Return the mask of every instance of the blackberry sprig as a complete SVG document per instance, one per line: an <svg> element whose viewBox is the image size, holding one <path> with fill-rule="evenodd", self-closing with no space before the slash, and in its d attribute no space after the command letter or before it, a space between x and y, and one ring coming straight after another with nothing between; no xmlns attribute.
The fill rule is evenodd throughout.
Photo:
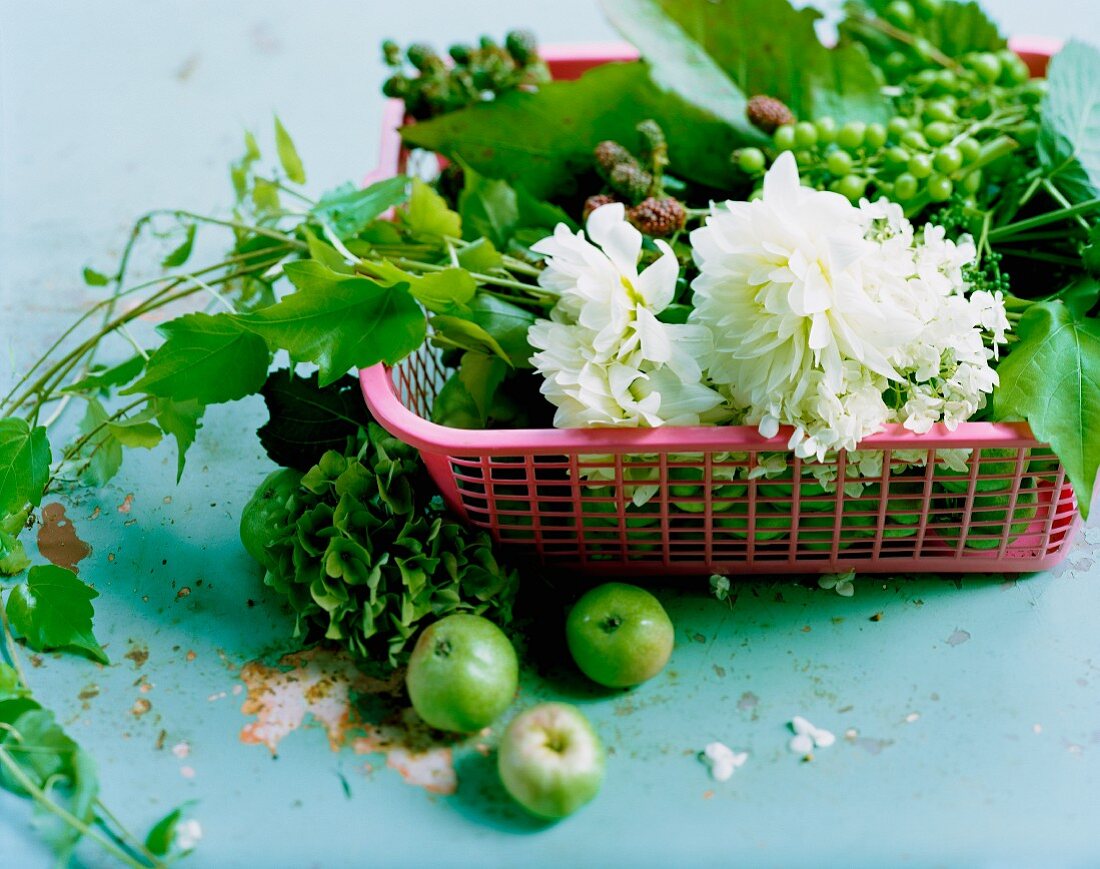
<svg viewBox="0 0 1100 869"><path fill-rule="evenodd" d="M595 167L608 189L587 199L584 208L585 219L597 208L611 202L622 202L628 206L626 213L627 219L644 234L653 237L668 237L683 228L686 218L686 211L682 203L666 194L664 172L669 162L667 142L663 131L656 121L649 119L637 124L639 143L634 151L613 140L599 142L593 152Z"/></svg>
<svg viewBox="0 0 1100 869"><path fill-rule="evenodd" d="M490 100L513 89L533 89L550 80L548 68L539 55L535 37L528 31L518 30L507 33L503 47L489 36L483 36L477 46L458 44L449 47L449 61L438 54L433 47L424 43L413 43L402 53L400 46L390 39L382 43L383 60L394 72L383 84L383 92L387 97L404 99L409 114L415 118L424 119L460 109L475 103Z"/></svg>

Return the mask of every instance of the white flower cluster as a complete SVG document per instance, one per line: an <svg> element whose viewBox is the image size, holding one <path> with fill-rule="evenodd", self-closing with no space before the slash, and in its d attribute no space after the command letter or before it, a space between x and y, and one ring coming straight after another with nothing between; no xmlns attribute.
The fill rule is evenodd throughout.
<svg viewBox="0 0 1100 869"><path fill-rule="evenodd" d="M544 378L541 390L557 408L554 423L558 427L693 425L720 419L723 396L703 383L702 361L711 355L711 333L702 325L661 323L658 317L673 301L680 265L667 243L657 241L661 256L643 271L637 270L642 250L642 235L626 221L624 205L615 203L596 209L587 220L587 236L559 224L554 233L531 248L548 259L538 283L559 297L548 320L538 320L528 331L528 340L537 351L531 361Z"/></svg>
<svg viewBox="0 0 1100 869"><path fill-rule="evenodd" d="M823 459L831 450L848 449L889 422L899 422L919 434L941 420L951 429L980 409L997 382L986 343L1003 342L1008 324L1001 296L979 291L967 298L963 268L974 260L976 251L969 239L952 242L937 225L915 232L900 207L885 200L854 206L840 194L801 188L793 154L784 153L765 176L762 199L751 202L728 202L713 208L705 226L690 234L699 275L693 283L694 308L689 322L707 327L714 342L706 367L711 380L764 436L774 436L782 424L795 428L788 446L800 457Z"/></svg>

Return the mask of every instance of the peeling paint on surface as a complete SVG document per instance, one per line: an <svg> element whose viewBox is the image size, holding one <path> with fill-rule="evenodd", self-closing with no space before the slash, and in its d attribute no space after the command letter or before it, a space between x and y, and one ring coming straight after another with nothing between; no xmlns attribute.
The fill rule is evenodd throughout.
<svg viewBox="0 0 1100 869"><path fill-rule="evenodd" d="M149 656L148 648L140 644L132 642L132 647L123 657L131 661L134 665L135 670L142 668L148 660Z"/></svg>
<svg viewBox="0 0 1100 869"><path fill-rule="evenodd" d="M971 639L971 635L968 631L961 629L957 629L946 639L946 643L951 646L957 646L962 644Z"/></svg>
<svg viewBox="0 0 1100 869"><path fill-rule="evenodd" d="M117 510L119 513L126 514L130 514L134 499L134 493L127 493L122 503L118 505Z"/></svg>
<svg viewBox="0 0 1100 869"><path fill-rule="evenodd" d="M72 522L67 516L65 507L59 503L53 502L42 507L41 520L37 534L37 544L41 555L55 565L70 569L75 573L79 573L78 563L88 557L92 551L91 545L80 539Z"/></svg>
<svg viewBox="0 0 1100 869"><path fill-rule="evenodd" d="M364 721L352 702L355 695L396 695L404 681L400 670L384 681L361 673L349 657L319 648L283 656L275 667L254 660L243 667L240 675L248 693L241 711L257 718L241 729L240 740L247 744L264 744L276 756L279 744L289 733L306 725L308 718L323 727L333 752L349 744L357 754L384 753L387 766L397 771L405 781L437 794L453 794L457 787L451 739L437 735L410 708L402 709L377 724Z"/></svg>

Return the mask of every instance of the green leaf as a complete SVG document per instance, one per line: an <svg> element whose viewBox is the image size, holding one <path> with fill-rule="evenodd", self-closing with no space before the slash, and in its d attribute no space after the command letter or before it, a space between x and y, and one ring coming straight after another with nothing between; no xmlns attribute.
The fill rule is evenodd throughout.
<svg viewBox="0 0 1100 869"><path fill-rule="evenodd" d="M497 356L475 351L468 351L463 355L458 372L459 379L471 397L477 409L482 427L486 424L495 394L508 373L509 369L508 363Z"/></svg>
<svg viewBox="0 0 1100 869"><path fill-rule="evenodd" d="M411 193L404 215L405 224L415 236L425 236L429 238L444 236L459 238L462 234L461 217L447 206L446 201L429 185L415 176L412 180Z"/></svg>
<svg viewBox="0 0 1100 869"><path fill-rule="evenodd" d="M85 414L78 427L80 435L91 436L82 446L74 458L74 464L80 469L81 479L89 486L103 486L119 472L123 459L122 444L113 436L108 427L109 414L97 398L86 396L87 406Z"/></svg>
<svg viewBox="0 0 1100 869"><path fill-rule="evenodd" d="M185 240L162 260L162 267L167 268L173 268L183 265L190 257L193 249L196 232L196 224L192 223L187 226Z"/></svg>
<svg viewBox="0 0 1100 869"><path fill-rule="evenodd" d="M22 572L32 564L27 556L22 541L12 534L0 528L0 575L13 576Z"/></svg>
<svg viewBox="0 0 1100 869"><path fill-rule="evenodd" d="M51 452L45 427L40 426L33 428L22 418L0 418L0 516L21 511L28 503L36 506L40 504L43 491L48 481L51 459Z"/></svg>
<svg viewBox="0 0 1100 869"><path fill-rule="evenodd" d="M997 26L976 2L952 0L943 0L935 13L927 17L918 16L911 27L905 30L914 37L926 39L948 57L957 58L965 54L978 51L996 51L1005 47L1006 43ZM894 38L883 31L883 15L893 0L869 0L869 2L849 2L845 4L846 17L838 26L842 42L858 42L864 46L878 65L882 66L890 53L898 51L909 55L923 66L927 66L927 60L921 57L910 44Z"/></svg>
<svg viewBox="0 0 1100 869"><path fill-rule="evenodd" d="M1081 202L1100 196L1100 51L1084 42L1070 41L1051 61L1047 72L1048 90L1041 106L1041 128L1038 143L1040 161L1058 188L1072 201Z"/></svg>
<svg viewBox="0 0 1100 869"><path fill-rule="evenodd" d="M155 401L155 417L162 430L175 439L177 447L177 484L182 477L187 452L196 439L197 432L201 425L200 421L205 411L205 405L196 400L181 402L158 397Z"/></svg>
<svg viewBox="0 0 1100 869"><path fill-rule="evenodd" d="M651 64L656 82L747 134L746 97L764 93L784 101L799 118L810 120L827 115L837 120L886 121L892 114L889 100L882 93L883 78L861 47L850 45L829 49L816 38L815 23L822 15L809 7L796 10L784 0L741 0L715 3L710 0L602 0L611 22L639 48L644 58Z"/></svg>
<svg viewBox="0 0 1100 869"><path fill-rule="evenodd" d="M0 748L17 763L24 775L37 787L50 793L52 799L58 800L60 790L68 797L63 804L70 813L89 825L94 819L94 805L99 788L94 760L61 729L51 711L43 709L33 700L27 699L20 702L24 711L9 723L10 730L1 731ZM40 829L54 848L60 865L67 865L72 849L80 839L81 833L65 821L43 812L37 818ZM0 774L0 786L19 795L27 795L21 784L5 768Z"/></svg>
<svg viewBox="0 0 1100 869"><path fill-rule="evenodd" d="M387 287L363 277L341 275L315 261L295 261L284 266L285 274L299 290L276 305L238 317L238 321L265 339L273 349L286 349L296 362L314 362L320 367L320 386L330 384L354 367L363 368L382 361L393 365L423 344L426 328L424 314L403 283Z"/></svg>
<svg viewBox="0 0 1100 869"><path fill-rule="evenodd" d="M1082 250L1082 261L1085 268L1091 275L1100 277L1100 222L1093 224L1089 232L1089 242Z"/></svg>
<svg viewBox="0 0 1100 869"><path fill-rule="evenodd" d="M457 252L457 255L460 265L471 272L484 273L500 268L503 264L503 257L488 238L480 238Z"/></svg>
<svg viewBox="0 0 1100 869"><path fill-rule="evenodd" d="M409 198L409 185L407 177L399 175L375 183L365 188L358 188L349 183L324 193L311 211L312 215L324 220L341 239L357 235L365 229L370 222L376 219L389 209L402 204Z"/></svg>
<svg viewBox="0 0 1100 869"><path fill-rule="evenodd" d="M162 431L151 421L154 415L154 408L150 405L140 412L124 419L109 422L106 429L125 447L150 449L159 444L163 436Z"/></svg>
<svg viewBox="0 0 1100 869"><path fill-rule="evenodd" d="M112 387L126 384L130 382L144 370L146 359L140 355L136 355L117 365L107 368L100 368L91 372L80 380L65 387L62 391L69 394L75 394L89 392L98 392L105 393Z"/></svg>
<svg viewBox="0 0 1100 869"><path fill-rule="evenodd" d="M110 278L106 275L89 267L83 268L83 279L88 286L101 287L109 284Z"/></svg>
<svg viewBox="0 0 1100 869"><path fill-rule="evenodd" d="M1100 299L1100 281L1089 276L1079 276L1073 280L1063 289L1043 301L1050 301L1059 300L1063 302L1071 314L1076 319L1084 318Z"/></svg>
<svg viewBox="0 0 1100 869"><path fill-rule="evenodd" d="M72 571L55 565L39 565L30 569L26 583L11 589L6 606L6 614L12 626L34 650L45 651L56 649L76 650L101 663L108 664L109 660L93 634L92 620L94 613L91 602L99 593L79 580Z"/></svg>
<svg viewBox="0 0 1100 869"><path fill-rule="evenodd" d="M537 318L535 314L517 305L497 297L479 293L469 302L466 317L477 324L497 342L515 368L531 368L530 358L533 351L527 339L528 330Z"/></svg>
<svg viewBox="0 0 1100 869"><path fill-rule="evenodd" d="M298 184L304 184L306 180L305 172L301 161L292 139L277 116L274 120L276 144L278 156L284 170L291 181Z"/></svg>
<svg viewBox="0 0 1100 869"><path fill-rule="evenodd" d="M1019 340L998 367L1000 382L993 395L996 418L1003 420L1027 420L1037 440L1049 443L1061 461L1076 492L1082 515L1087 517L1100 458L1100 440L1095 436L1100 429L1100 321L1093 319L1076 319L1061 301L1033 303L1023 316L1017 329Z"/></svg>
<svg viewBox="0 0 1100 869"><path fill-rule="evenodd" d="M408 145L427 148L460 160L484 175L522 185L533 197L544 198L576 191L578 180L593 170L592 148L601 140L613 139L627 143L637 142L636 124L651 117L663 126L669 143L670 171L677 176L719 188L727 186L737 178L728 156L736 147L766 141L759 131L739 130L676 95L654 88L645 63L608 63L585 73L575 81L550 82L534 92L511 91L485 103L402 128L402 136Z"/></svg>
<svg viewBox="0 0 1100 869"><path fill-rule="evenodd" d="M0 701L29 697L30 692L22 683L16 670L8 664L0 662Z"/></svg>
<svg viewBox="0 0 1100 869"><path fill-rule="evenodd" d="M462 349L498 357L506 363L511 364L508 355L495 338L477 323L458 316L438 315L430 319L433 330L432 341L438 346Z"/></svg>
<svg viewBox="0 0 1100 869"><path fill-rule="evenodd" d="M318 238L306 227L303 231L307 241L310 257L336 272L347 275L355 274L355 269L339 251L329 243Z"/></svg>
<svg viewBox="0 0 1100 869"><path fill-rule="evenodd" d="M477 282L464 268L453 267L419 276L405 272L388 261L369 263L379 276L379 282L391 286L402 283L406 284L412 296L429 310L435 312L450 312L457 305L464 305L473 298L477 290Z"/></svg>
<svg viewBox="0 0 1100 869"><path fill-rule="evenodd" d="M327 386L319 387L316 373L307 378L283 368L270 374L261 392L269 414L269 420L258 431L260 442L269 457L279 465L305 471L318 462L328 449L343 453L349 438L355 437L360 429L369 423L370 416L366 409L357 378L346 376Z"/></svg>
<svg viewBox="0 0 1100 869"><path fill-rule="evenodd" d="M252 164L259 159L261 155L254 135L249 131L244 132L245 153L236 161L230 165L230 175L238 204L242 202L247 194L249 175Z"/></svg>
<svg viewBox="0 0 1100 869"><path fill-rule="evenodd" d="M252 191L252 198L255 208L260 212L274 212L281 210L281 203L278 187L272 182L265 179L255 179Z"/></svg>
<svg viewBox="0 0 1100 869"><path fill-rule="evenodd" d="M463 237L470 242L482 237L489 239L498 248L505 248L519 220L519 213L516 192L507 181L487 178L472 170L466 170L465 185L459 199L459 211L462 222Z"/></svg>
<svg viewBox="0 0 1100 869"><path fill-rule="evenodd" d="M182 402L196 400L206 405L235 400L258 391L265 379L269 362L267 346L261 337L244 328L233 315L195 313L182 316L157 328L166 338L165 343L154 352L142 378L122 393L126 394L145 393Z"/></svg>

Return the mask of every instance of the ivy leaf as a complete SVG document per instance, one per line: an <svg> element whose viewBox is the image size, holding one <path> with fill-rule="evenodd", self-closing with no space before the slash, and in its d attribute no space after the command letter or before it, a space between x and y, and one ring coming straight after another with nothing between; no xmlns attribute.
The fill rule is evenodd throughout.
<svg viewBox="0 0 1100 869"><path fill-rule="evenodd" d="M1084 318L1100 299L1100 281L1092 277L1083 275L1074 279L1063 289L1048 297L1044 301L1060 300L1064 303L1072 316L1076 319Z"/></svg>
<svg viewBox="0 0 1100 869"><path fill-rule="evenodd" d="M265 381L269 360L267 346L261 337L242 327L234 316L226 314L212 315L194 312L161 325L157 330L167 339L150 358L144 376L121 394L144 393L181 402L196 400L205 405L236 400L256 392Z"/></svg>
<svg viewBox="0 0 1100 869"><path fill-rule="evenodd" d="M822 14L810 8L796 10L785 0L742 0L716 3L711 0L602 0L612 23L638 47L652 67L655 81L739 129L744 136L749 123L744 114L747 95L768 94L785 102L798 118L809 119L828 115L838 120L886 121L892 114L889 99L882 94L882 76L861 47L852 45L828 49L816 38L815 23Z"/></svg>
<svg viewBox="0 0 1100 869"><path fill-rule="evenodd" d="M409 183L405 176L393 176L361 189L349 183L324 193L310 213L325 221L340 238L357 235L365 229L369 223L391 208L398 206L408 200Z"/></svg>
<svg viewBox="0 0 1100 869"><path fill-rule="evenodd" d="M163 431L175 439L177 448L177 484L182 477L187 452L196 439L197 432L201 425L200 421L205 411L205 405L196 400L180 401L164 398L155 398L154 403L156 420Z"/></svg>
<svg viewBox="0 0 1100 869"><path fill-rule="evenodd" d="M161 265L165 268L173 268L183 265L190 257L193 249L196 232L196 224L192 223L187 226L185 240L176 248L163 258Z"/></svg>
<svg viewBox="0 0 1100 869"><path fill-rule="evenodd" d="M766 141L759 131L739 130L676 95L654 88L645 63L608 63L588 71L577 80L550 82L533 93L514 90L494 100L401 128L406 144L433 150L463 162L484 175L524 187L533 197L546 198L575 191L578 180L593 169L592 150L600 140L637 141L636 123L651 117L663 126L669 143L670 171L677 176L722 189L737 177L728 157L738 146Z"/></svg>
<svg viewBox="0 0 1100 869"><path fill-rule="evenodd" d="M84 583L70 570L53 565L40 565L31 568L26 583L15 587L10 591L6 607L6 614L13 628L37 651L60 649L76 650L105 665L110 661L93 635L92 620L94 613L91 602L99 593Z"/></svg>
<svg viewBox="0 0 1100 869"><path fill-rule="evenodd" d="M291 181L298 184L305 184L306 177L302 162L299 156L292 139L277 116L274 121L276 144L278 156L284 170Z"/></svg>
<svg viewBox="0 0 1100 869"><path fill-rule="evenodd" d="M985 13L979 4L970 0L943 0L933 15L926 17L918 16L911 27L904 29L914 37L925 39L947 56L954 58L976 51L996 51L1005 47L1006 43L997 26ZM878 65L883 66L886 58L890 53L898 51L919 58L911 44L894 38L883 30L880 20L893 0L854 0L845 4L846 17L839 23L838 27L842 42L857 42L864 46ZM922 66L928 62L921 58Z"/></svg>
<svg viewBox="0 0 1100 869"><path fill-rule="evenodd" d="M1100 429L1100 319L1075 319L1067 306L1058 300L1031 304L1016 329L1019 340L998 367L1000 383L993 396L996 416L1002 420L1027 420L1036 439L1049 443L1061 461L1076 492L1082 516L1087 517L1100 458L1100 442L1095 435Z"/></svg>
<svg viewBox="0 0 1100 869"><path fill-rule="evenodd" d="M69 394L75 394L91 392L107 393L111 387L128 384L144 370L146 359L140 355L136 355L116 366L94 370L80 380L65 387L62 391Z"/></svg>
<svg viewBox="0 0 1100 869"><path fill-rule="evenodd" d="M80 470L81 479L89 486L103 486L119 472L123 458L122 444L113 436L108 427L109 414L97 398L88 396L85 415L77 427L81 435L90 437L82 446L74 458L74 462Z"/></svg>
<svg viewBox="0 0 1100 869"><path fill-rule="evenodd" d="M462 236L461 217L449 208L445 200L429 185L415 176L412 180L411 193L407 208L404 213L404 222L415 236L438 237L445 236L457 238Z"/></svg>
<svg viewBox="0 0 1100 869"><path fill-rule="evenodd" d="M22 418L0 418L0 516L22 510L28 503L37 506L41 501L43 491L48 481L51 458L51 453L45 427L40 426L33 428Z"/></svg>
<svg viewBox="0 0 1100 869"><path fill-rule="evenodd" d="M346 376L324 387L319 386L316 372L309 377L303 377L286 368L271 372L261 391L270 418L258 431L260 442L269 457L279 465L304 471L317 463L327 450L333 450L343 453L349 437L353 437L370 422L357 378Z"/></svg>
<svg viewBox="0 0 1100 869"><path fill-rule="evenodd" d="M237 318L239 322L265 339L273 349L286 349L296 362L314 362L320 367L320 385L325 386L337 380L352 367L362 368L383 361L392 365L419 347L426 336L425 315L404 284L384 286L367 278L340 274L315 261L297 261L286 264L284 273L299 290L277 304Z"/></svg>
<svg viewBox="0 0 1100 869"><path fill-rule="evenodd" d="M487 422L494 397L509 371L509 364L498 356L475 351L468 351L463 355L458 372L459 379L474 402L483 426Z"/></svg>
<svg viewBox="0 0 1100 869"><path fill-rule="evenodd" d="M85 267L82 272L84 281L88 286L99 287L105 286L109 284L110 278L106 275L96 270L89 267Z"/></svg>
<svg viewBox="0 0 1100 869"><path fill-rule="evenodd" d="M1082 202L1100 196L1100 51L1084 42L1070 41L1051 61L1047 72L1048 90L1041 105L1041 127L1038 143L1040 161L1058 188L1073 202Z"/></svg>

